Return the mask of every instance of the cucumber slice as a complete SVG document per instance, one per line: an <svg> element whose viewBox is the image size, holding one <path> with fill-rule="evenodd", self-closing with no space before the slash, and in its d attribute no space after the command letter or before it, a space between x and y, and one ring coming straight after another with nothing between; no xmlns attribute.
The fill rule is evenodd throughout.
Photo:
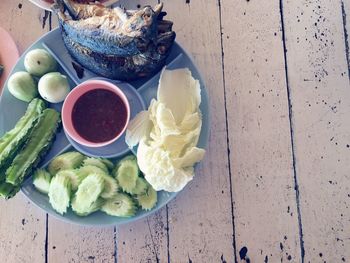
<svg viewBox="0 0 350 263"><path fill-rule="evenodd" d="M33 175L33 183L36 189L40 192L44 194L48 194L49 192L50 183L52 178L51 174L44 169L36 169Z"/></svg>
<svg viewBox="0 0 350 263"><path fill-rule="evenodd" d="M114 166L113 162L105 158L100 158L101 162L103 162L110 172L111 171L112 171L114 167Z"/></svg>
<svg viewBox="0 0 350 263"><path fill-rule="evenodd" d="M104 162L99 158L89 157L90 158L86 158L83 163L83 166L95 166L101 169L107 173L108 173L108 168Z"/></svg>
<svg viewBox="0 0 350 263"><path fill-rule="evenodd" d="M77 170L70 169L68 170L64 170L60 171L55 175L58 176L65 176L69 178L71 185L71 189L72 191L76 191L78 188L78 187L82 180L81 179L77 174L78 173Z"/></svg>
<svg viewBox="0 0 350 263"><path fill-rule="evenodd" d="M103 176L104 180L104 189L102 193L101 192L101 197L105 198L106 199L113 197L115 193L116 193L118 189L118 185L116 180L112 177L108 175L104 174Z"/></svg>
<svg viewBox="0 0 350 263"><path fill-rule="evenodd" d="M149 185L149 186L144 194L139 195L138 194L136 198L140 207L144 210L148 211L150 210L156 205L157 201L157 192L153 189L151 185Z"/></svg>
<svg viewBox="0 0 350 263"><path fill-rule="evenodd" d="M137 164L137 161L135 157L135 156L130 155L132 156L128 156L123 159L118 163L116 171L115 176L122 190L128 193L132 193L132 191L136 186L136 182L139 175L139 168Z"/></svg>
<svg viewBox="0 0 350 263"><path fill-rule="evenodd" d="M147 190L149 186L149 184L144 178L140 177L138 177L136 181L136 185L134 189L132 189L131 194L136 195L140 195L146 193Z"/></svg>
<svg viewBox="0 0 350 263"><path fill-rule="evenodd" d="M85 156L78 152L74 151L70 152L67 152L60 155L54 158L50 163L48 167L48 171L53 175L56 175L59 171L63 170L72 169L78 168L82 163L85 158Z"/></svg>
<svg viewBox="0 0 350 263"><path fill-rule="evenodd" d="M98 198L102 192L104 188L104 180L103 175L99 174L90 174L84 179L83 180L79 186L77 191L75 194L75 210L78 212L84 213L89 210L89 209Z"/></svg>
<svg viewBox="0 0 350 263"><path fill-rule="evenodd" d="M77 215L82 216L86 216L97 211L101 209L101 208L105 202L106 201L102 198L98 198L95 202L92 203L90 207L83 211L80 206L78 202L77 204L76 198L73 198L72 203L71 202L72 209Z"/></svg>
<svg viewBox="0 0 350 263"><path fill-rule="evenodd" d="M86 165L88 166L83 166L78 169L77 171L77 175L81 181L89 175L92 174L101 174L105 175L107 173L102 169L101 169L98 167L90 165Z"/></svg>
<svg viewBox="0 0 350 263"><path fill-rule="evenodd" d="M52 206L58 213L62 215L67 212L67 208L69 207L70 198L71 194L71 183L69 177L62 175L60 176L56 176L52 179L50 184L48 196L49 196L49 201Z"/></svg>
<svg viewBox="0 0 350 263"><path fill-rule="evenodd" d="M113 198L106 200L105 204L102 206L101 211L105 212L107 214L112 216L125 217L130 217L135 215L136 211L136 206L134 201L131 197L126 194L120 193L116 193Z"/></svg>

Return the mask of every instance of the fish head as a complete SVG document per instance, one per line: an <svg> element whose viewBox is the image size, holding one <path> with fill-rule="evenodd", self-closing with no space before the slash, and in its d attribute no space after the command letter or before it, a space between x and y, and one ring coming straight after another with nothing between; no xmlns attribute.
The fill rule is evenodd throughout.
<svg viewBox="0 0 350 263"><path fill-rule="evenodd" d="M125 32L129 33L133 32L136 33L136 32L140 35L146 36L155 35L157 34L157 25L158 17L162 10L163 4L157 4L154 9L150 6L146 6L140 10L129 13L127 11L126 16L128 18L124 21L123 28Z"/></svg>

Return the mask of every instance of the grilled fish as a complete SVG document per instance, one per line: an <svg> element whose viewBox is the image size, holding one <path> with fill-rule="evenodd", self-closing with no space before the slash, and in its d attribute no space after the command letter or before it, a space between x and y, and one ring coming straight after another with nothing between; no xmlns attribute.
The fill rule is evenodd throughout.
<svg viewBox="0 0 350 263"><path fill-rule="evenodd" d="M162 68L174 42L176 34L172 29L173 22L162 19L166 13L162 12L163 4L156 5L153 9L148 5L138 11L130 10L125 10L118 7L114 8L108 8L98 4L79 4L69 0L56 0L52 10L57 14L62 34L63 41L72 57L83 66L100 75L111 79L130 80L150 76ZM69 16L65 13L65 9L69 12Z"/></svg>

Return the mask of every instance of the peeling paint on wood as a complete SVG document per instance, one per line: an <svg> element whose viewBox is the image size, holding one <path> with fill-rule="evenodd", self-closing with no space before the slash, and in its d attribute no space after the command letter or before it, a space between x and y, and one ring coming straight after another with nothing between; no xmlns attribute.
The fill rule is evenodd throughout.
<svg viewBox="0 0 350 263"><path fill-rule="evenodd" d="M236 252L242 260L254 262L263 262L267 259L271 262L287 261L287 252L292 255L296 262L300 262L299 230L295 188L289 119L288 101L284 66L280 8L278 1L264 1L236 2L222 0L222 24L223 50L225 70L224 71L228 114L229 144L231 151L230 159L232 170L232 187L234 204ZM280 241L284 245L285 252L281 254L279 246ZM283 240L283 236L288 236L288 240Z"/></svg>
<svg viewBox="0 0 350 263"><path fill-rule="evenodd" d="M102 228L86 227L81 227L76 225L68 224L52 217L49 217L48 226L48 262L52 263L71 262L114 262L115 253L114 238L114 232L113 227Z"/></svg>
<svg viewBox="0 0 350 263"><path fill-rule="evenodd" d="M202 73L211 99L212 131L206 159L199 167L196 177L169 205L153 215L132 224L106 228L89 228L63 223L37 209L20 195L9 201L0 200L0 211L7 211L0 218L0 258L7 262L243 262L346 262L350 260L350 240L346 235L349 224L350 187L347 165L350 161L350 124L348 116L350 109L349 39L350 25L350 2L343 0L277 0L273 1L225 0L209 1L165 0L165 10L173 21L178 41L189 51ZM11 33L22 52L43 34L57 26L57 18L28 2L30 1L0 1L0 9L5 15L0 16L0 24ZM146 4L156 4L157 0L128 1L122 0L119 5L137 10Z"/></svg>
<svg viewBox="0 0 350 263"><path fill-rule="evenodd" d="M347 196L349 192L348 175L348 164L350 160L349 150L346 145L350 143L350 122L347 116L350 110L350 100L347 58L345 52L342 8L341 1L315 0L317 1L285 1L284 6L285 27L290 97L292 108L292 121L294 133L297 178L299 182L301 219L303 224L305 255L305 262L318 262L322 254L322 262L341 262L342 258L350 258L350 240L343 238L350 225L347 219L349 202Z"/></svg>
<svg viewBox="0 0 350 263"><path fill-rule="evenodd" d="M1 216L0 217L0 254L1 262L44 262L45 249L44 245L45 239L45 213L35 207L21 194L8 201L0 199Z"/></svg>

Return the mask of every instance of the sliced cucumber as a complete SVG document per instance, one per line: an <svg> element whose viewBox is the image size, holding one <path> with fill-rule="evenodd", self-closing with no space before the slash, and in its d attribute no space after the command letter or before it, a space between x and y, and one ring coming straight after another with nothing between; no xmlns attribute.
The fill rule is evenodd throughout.
<svg viewBox="0 0 350 263"><path fill-rule="evenodd" d="M156 205L157 201L157 192L153 189L151 185L149 185L149 186L144 194L139 195L138 194L136 198L140 207L144 210L148 211L150 210Z"/></svg>
<svg viewBox="0 0 350 263"><path fill-rule="evenodd" d="M49 201L52 206L58 213L62 215L67 212L67 208L69 207L70 198L71 194L71 183L69 177L63 175L61 176L55 176L51 181L48 194L49 196Z"/></svg>
<svg viewBox="0 0 350 263"><path fill-rule="evenodd" d="M92 174L101 174L105 175L107 173L104 170L98 167L90 165L86 165L88 166L83 166L78 169L77 172L77 176L78 176L80 181L81 181L89 175Z"/></svg>
<svg viewBox="0 0 350 263"><path fill-rule="evenodd" d="M79 186L77 191L75 194L75 210L78 212L84 213L90 209L90 208L93 204L98 198L102 192L104 188L104 180L103 175L99 174L90 174L84 179L83 180Z"/></svg>
<svg viewBox="0 0 350 263"><path fill-rule="evenodd" d="M33 183L36 189L40 192L44 194L48 194L49 192L50 183L52 178L51 174L44 169L36 169L33 175Z"/></svg>
<svg viewBox="0 0 350 263"><path fill-rule="evenodd" d="M49 172L53 175L57 174L58 172L62 170L73 169L78 168L82 163L85 158L85 156L80 153L75 151L70 151L72 152L67 152L60 155L54 158L50 163L48 169Z"/></svg>
<svg viewBox="0 0 350 263"><path fill-rule="evenodd" d="M78 174L77 170L73 169L68 169L70 170L64 170L60 171L55 175L58 176L64 176L68 177L71 183L71 189L73 192L77 190L79 185L80 184L82 180L81 179L77 174Z"/></svg>
<svg viewBox="0 0 350 263"><path fill-rule="evenodd" d="M84 210L83 211L81 207L78 202L77 204L76 198L73 198L72 203L71 202L72 209L77 215L82 216L86 216L101 209L101 208L105 202L106 201L102 198L99 198L94 202L89 207Z"/></svg>
<svg viewBox="0 0 350 263"><path fill-rule="evenodd" d="M126 194L120 193L118 193L113 196L113 198L106 200L105 204L102 206L101 211L105 212L107 214L112 216L125 217L130 217L135 215L136 211L136 206L134 201L131 197Z"/></svg>
<svg viewBox="0 0 350 263"><path fill-rule="evenodd" d="M137 161L135 156L127 156L118 163L116 171L115 176L122 190L128 193L132 193L132 191L136 186L136 182L139 175L139 168L137 164Z"/></svg>
<svg viewBox="0 0 350 263"><path fill-rule="evenodd" d="M149 186L149 183L143 178L142 177L138 177L136 181L136 185L135 188L132 189L131 194L136 195L140 195L146 193L147 190Z"/></svg>
<svg viewBox="0 0 350 263"><path fill-rule="evenodd" d="M114 166L113 162L105 158L100 158L101 162L103 162L110 172L111 171L112 171L114 167Z"/></svg>
<svg viewBox="0 0 350 263"><path fill-rule="evenodd" d="M107 173L108 173L108 168L106 164L102 161L103 160L99 158L89 157L90 158L86 158L83 163L83 166L95 166L101 169Z"/></svg>
<svg viewBox="0 0 350 263"><path fill-rule="evenodd" d="M105 198L106 199L113 197L115 193L116 193L118 189L118 185L116 180L112 177L108 175L104 174L103 176L104 180L104 189L102 193L101 192L101 197Z"/></svg>

